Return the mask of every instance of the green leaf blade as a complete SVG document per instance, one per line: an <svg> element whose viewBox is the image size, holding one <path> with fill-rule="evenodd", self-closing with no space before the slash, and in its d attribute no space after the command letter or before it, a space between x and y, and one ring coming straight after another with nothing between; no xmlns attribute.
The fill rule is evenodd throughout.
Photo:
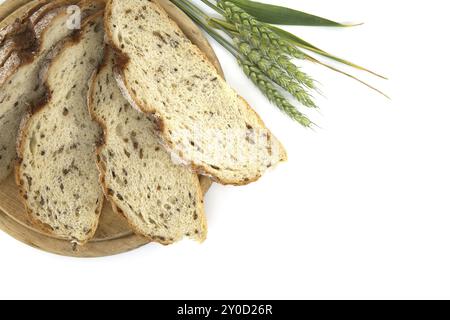
<svg viewBox="0 0 450 320"><path fill-rule="evenodd" d="M260 2L245 0L226 0L234 3L242 9L262 22L279 25L315 26L324 27L350 27L355 25L344 24L300 11L280 6L262 3Z"/></svg>
<svg viewBox="0 0 450 320"><path fill-rule="evenodd" d="M269 26L269 28L275 32L284 39L291 42L300 47L340 63L359 70L364 71L383 79L388 80L385 76L381 75L361 66L331 54L315 46L293 34L281 29L274 26Z"/></svg>

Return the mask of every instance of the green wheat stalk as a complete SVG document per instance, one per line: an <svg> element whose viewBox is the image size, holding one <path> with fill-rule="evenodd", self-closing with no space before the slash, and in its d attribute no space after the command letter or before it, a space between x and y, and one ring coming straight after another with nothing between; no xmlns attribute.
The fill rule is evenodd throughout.
<svg viewBox="0 0 450 320"><path fill-rule="evenodd" d="M302 87L303 77L294 78L287 72L279 66L266 59L263 53L259 50L253 48L247 43L235 38L234 42L239 51L251 62L259 68L268 78L288 92L306 107L314 108L318 107L311 98L310 94Z"/></svg>
<svg viewBox="0 0 450 320"><path fill-rule="evenodd" d="M224 10L224 16L229 22L234 24L239 33L243 39L252 44L253 47L261 48L259 49L267 51L271 49L276 49L297 59L305 59L305 54L294 45L284 40L278 35L266 26L266 24L260 22L230 1L218 1L218 6Z"/></svg>
<svg viewBox="0 0 450 320"><path fill-rule="evenodd" d="M318 63L328 68L352 78L377 91L382 92L353 76L321 61L311 56L308 52L311 51L346 65L375 74L369 70L334 56L281 29L275 27L268 23L283 24L286 8L256 2L239 0L200 0L216 12L226 20L211 17L189 0L171 0L220 44L235 56L244 72L267 98L281 110L299 123L306 127L310 127L314 124L284 96L285 91L290 94L306 107L317 107L311 96L312 91L318 92L315 81L298 67L292 60L297 59ZM349 25L341 24L325 19L293 10L289 11L291 25L294 17L303 21L305 25L336 26L344 27ZM271 9L279 12L270 18ZM227 37L216 30L224 32ZM234 40L229 42L228 37Z"/></svg>
<svg viewBox="0 0 450 320"><path fill-rule="evenodd" d="M296 121L302 125L306 127L310 127L314 124L310 120L288 101L276 88L272 83L268 77L254 64L250 61L244 58L240 58L238 61L244 72L260 90L266 97L282 111Z"/></svg>

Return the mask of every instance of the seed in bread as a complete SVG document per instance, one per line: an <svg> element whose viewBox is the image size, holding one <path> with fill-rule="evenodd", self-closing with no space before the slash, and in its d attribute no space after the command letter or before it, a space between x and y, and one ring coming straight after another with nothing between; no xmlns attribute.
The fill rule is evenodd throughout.
<svg viewBox="0 0 450 320"><path fill-rule="evenodd" d="M47 101L24 122L18 145L19 162L16 169L16 179L31 219L44 228L44 230L60 238L83 244L94 236L102 209L103 195L98 176L99 176L95 161L95 145L99 138L101 131L99 127L90 117L87 105L88 83L90 77L102 59L104 40L102 12L87 19L80 33L73 37L73 40L63 44L49 64L45 77L45 85L47 92Z"/></svg>
<svg viewBox="0 0 450 320"><path fill-rule="evenodd" d="M41 99L45 93L45 89L41 84L39 76L40 70L50 50L63 39L75 31L67 28L66 23L70 15L64 7L49 11L40 19L35 21L34 29L32 33L36 35L36 39L29 41L34 41L39 44L34 53L27 50L12 53L5 63L0 69L0 130L2 133L0 136L0 181L7 177L13 170L13 162L16 157L16 148L17 134L21 120L31 105L32 105ZM99 10L104 1L95 1L85 0L83 5L80 7L83 13L93 13L98 5Z"/></svg>
<svg viewBox="0 0 450 320"><path fill-rule="evenodd" d="M156 1L138 0L110 0L107 6L105 17L105 27L108 40L115 49L118 61L115 72L122 92L133 106L144 113L153 115L158 122L161 140L166 149L181 163L190 167L195 171L211 177L220 183L242 185L257 180L269 168L286 159L286 154L282 145L264 125L261 119L235 91L229 87L217 71L196 46L192 44Z"/></svg>
<svg viewBox="0 0 450 320"><path fill-rule="evenodd" d="M203 205L203 197L198 176L187 169L173 164L169 155L159 144L154 126L153 119L133 109L122 95L114 79L112 68L112 57L110 50L106 50L105 61L98 73L93 77L90 92L90 109L91 113L104 129L103 143L98 150L98 163L102 176L102 180L105 194L114 205L115 210L122 213L136 232L156 242L164 244L169 244L180 240L186 236L198 241L203 241L206 236L206 221Z"/></svg>

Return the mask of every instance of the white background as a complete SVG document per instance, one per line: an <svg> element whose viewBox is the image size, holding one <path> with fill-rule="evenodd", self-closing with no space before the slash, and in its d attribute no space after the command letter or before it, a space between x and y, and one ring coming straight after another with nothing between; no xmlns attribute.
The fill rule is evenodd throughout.
<svg viewBox="0 0 450 320"><path fill-rule="evenodd" d="M315 66L304 66L320 83L325 96L317 98L322 111L308 113L322 127L314 132L300 127L269 104L253 87L226 52L215 45L229 81L255 108L288 150L290 159L258 182L244 188L214 186L205 199L209 221L209 238L203 245L187 241L168 247L153 245L114 257L90 260L70 259L41 252L20 243L0 231L0 298L155 298L159 299L274 298L344 298L450 298L450 130L449 75L448 12L445 0L416 1L286 0L272 2L300 9L341 21L366 22L363 26L351 29L289 28L318 46L387 75L391 80L383 81L357 73L390 94L392 102L346 78Z"/></svg>

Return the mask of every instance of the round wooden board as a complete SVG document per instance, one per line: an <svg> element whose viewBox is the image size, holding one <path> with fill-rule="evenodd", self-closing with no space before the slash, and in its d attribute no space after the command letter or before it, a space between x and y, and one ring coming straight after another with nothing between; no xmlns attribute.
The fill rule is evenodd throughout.
<svg viewBox="0 0 450 320"><path fill-rule="evenodd" d="M26 213L13 177L12 176L0 184L0 228L14 238L36 248L49 252L61 255L75 257L98 257L114 255L136 249L150 242L146 239L134 234L128 226L124 218L114 213L110 205L106 204L101 216L99 227L93 240L84 246L73 247L70 242L58 239L48 235L33 226L27 219ZM168 0L158 0L172 18L180 27L190 40L202 50L223 76L220 64L211 46L197 25L179 9ZM0 6L0 21L9 15L13 11L32 0L6 0ZM202 177L201 182L204 193L212 185L209 179Z"/></svg>

